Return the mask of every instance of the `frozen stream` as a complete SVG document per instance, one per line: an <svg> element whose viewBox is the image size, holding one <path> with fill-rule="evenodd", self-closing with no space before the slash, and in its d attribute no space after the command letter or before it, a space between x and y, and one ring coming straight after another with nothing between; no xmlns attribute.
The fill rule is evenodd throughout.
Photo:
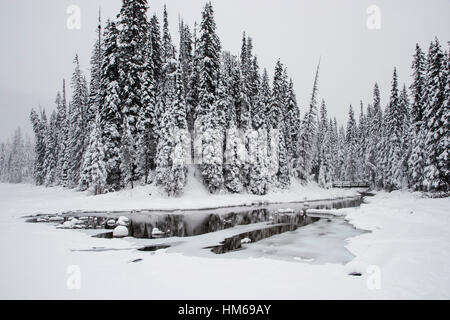
<svg viewBox="0 0 450 320"><path fill-rule="evenodd" d="M345 221L343 217L326 215L327 210L356 207L363 202L362 196L343 199L276 204L258 203L250 203L246 206L211 209L176 211L154 211L146 210L127 212L67 212L56 215L40 215L28 217L27 222L53 223L57 228L74 228L94 237L113 238L112 229L119 224L124 224L121 217L127 217L125 225L128 229L129 237L122 238L132 243L133 247L120 250L141 250L142 258L159 250L167 250L167 252L180 252L186 255L205 256L212 258L225 256L233 258L263 257L320 264L327 263L346 263L353 259L353 255L345 248L348 239L366 232L357 229ZM119 250L113 247L80 248L79 251L94 251ZM322 214L317 214L318 209ZM142 261L138 258L135 262Z"/></svg>

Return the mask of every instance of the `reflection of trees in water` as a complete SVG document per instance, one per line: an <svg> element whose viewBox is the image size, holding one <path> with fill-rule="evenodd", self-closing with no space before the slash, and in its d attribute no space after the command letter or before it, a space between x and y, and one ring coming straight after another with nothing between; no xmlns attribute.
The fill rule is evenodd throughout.
<svg viewBox="0 0 450 320"><path fill-rule="evenodd" d="M283 215L274 215L274 223L278 224L273 226L239 234L225 239L220 245L211 247L211 251L217 254L225 253L230 251L237 250L242 248L242 240L248 238L251 243L256 242L269 237L286 232L293 231L302 226L318 221L319 218L304 216L299 214L295 215Z"/></svg>

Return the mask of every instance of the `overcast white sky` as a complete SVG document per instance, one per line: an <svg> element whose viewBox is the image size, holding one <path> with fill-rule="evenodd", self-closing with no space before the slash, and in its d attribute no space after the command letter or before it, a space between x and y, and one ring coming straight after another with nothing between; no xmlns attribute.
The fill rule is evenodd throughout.
<svg viewBox="0 0 450 320"><path fill-rule="evenodd" d="M316 1L284 0L218 0L213 2L218 32L224 49L239 53L243 30L254 39L254 51L258 56L261 67L266 67L271 75L278 57L288 68L289 75L293 78L301 113L305 110L310 97L315 68L320 57L322 58L319 85L319 96L326 100L330 115L337 117L339 123L345 123L349 104L359 109L359 101L371 102L373 83L378 80L381 89L383 106L387 101L393 67L397 65L400 81L409 84L411 60L416 41L427 51L430 40L437 36L446 50L450 35L450 0L370 0L320 0ZM98 7L101 6L103 18L114 17L120 10L121 0L0 0L0 7L0 140L4 140L19 124L26 132L31 132L28 118L30 109L39 105L50 111L54 108L54 98L63 78L70 82L73 56L78 52L84 71L89 74L89 60L95 36ZM163 5L167 4L172 37L178 46L178 14L190 25L200 20L200 12L206 0L149 0L149 15L155 12L161 17ZM67 7L74 4L81 8L81 30L70 30L66 28ZM381 30L369 30L366 25L368 17L366 10L369 5L377 5L381 10Z"/></svg>

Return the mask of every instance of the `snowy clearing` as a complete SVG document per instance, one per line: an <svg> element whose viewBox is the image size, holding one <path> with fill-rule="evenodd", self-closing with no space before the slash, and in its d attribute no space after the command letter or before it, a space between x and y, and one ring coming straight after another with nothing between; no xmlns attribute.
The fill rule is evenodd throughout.
<svg viewBox="0 0 450 320"><path fill-rule="evenodd" d="M163 210L176 209L194 209L223 207L245 205L257 201L279 202L302 201L308 201L322 199L331 199L341 197L346 197L358 195L357 190L333 189L326 190L313 184L306 187L294 180L289 190L270 193L262 196L246 194L233 194L211 195L197 179L190 177L183 196L176 198L168 197L159 189L151 185L141 186L126 190L95 196L90 195L86 192L81 192L61 187L46 188L29 184L0 184L1 197L13 202L20 202L20 207L11 208L15 213L21 209L21 214L54 213L72 210L122 210L145 209Z"/></svg>
<svg viewBox="0 0 450 320"><path fill-rule="evenodd" d="M425 298L450 299L450 293L450 198L438 199L421 198L421 194L405 192L379 193L358 208L340 210L355 227L372 231L349 239L347 247L356 258L345 265L335 263L315 264L299 257L291 262L264 258L230 258L227 254L212 258L185 255L165 249L149 252L137 251L134 239L111 239L93 238L80 231L57 229L50 225L25 223L21 216L25 213L30 213L80 209L106 209L150 207L163 208L188 206L193 207L227 204L242 204L254 196L210 196L189 194L175 201L153 195L148 201L149 187L94 197L60 188L46 188L27 185L14 185L0 184L1 273L0 278L0 299L38 298L98 299L102 298L199 299L329 299ZM329 191L313 187L303 189L300 196L330 198ZM73 274L71 265L80 271L80 289L69 289L67 283ZM125 249L108 251L70 251L76 249L91 247ZM379 270L380 289L370 285L374 270ZM294 201L295 194L286 193L270 199ZM342 196L349 192L344 190L333 190L331 194ZM348 273L361 273L361 276L352 276Z"/></svg>

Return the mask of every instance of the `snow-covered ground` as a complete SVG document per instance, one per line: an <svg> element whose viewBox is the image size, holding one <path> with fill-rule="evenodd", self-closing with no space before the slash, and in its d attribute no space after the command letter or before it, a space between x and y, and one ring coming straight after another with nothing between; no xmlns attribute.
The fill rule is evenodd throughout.
<svg viewBox="0 0 450 320"><path fill-rule="evenodd" d="M46 213L54 213L71 210L122 210L145 209L188 209L211 208L239 205L244 205L249 202L256 201L282 202L337 198L358 195L355 190L334 189L326 190L312 184L306 187L293 180L290 190L275 192L262 196L246 194L228 194L210 195L200 181L190 174L189 179L182 197L176 198L169 198L153 185L138 186L133 189L129 189L102 195L92 196L85 192L80 192L59 187L46 188L27 184L22 185L0 184L0 199L6 198L13 202L20 202L20 206L14 206L10 209L15 213L20 210L25 214L33 214L39 211Z"/></svg>
<svg viewBox="0 0 450 320"><path fill-rule="evenodd" d="M355 191L337 190L323 190L314 186L303 187L296 185L288 192L268 195L263 197L244 195L224 195L210 196L194 185L188 186L185 196L179 199L167 199L150 186L95 197L61 188L46 188L27 185L14 185L0 184L0 299L27 298L89 298L232 299L367 298L427 298L450 299L450 198L438 199L424 199L417 193L402 192L378 193L359 208L339 210L355 227L372 231L349 239L347 248L356 257L345 265L337 263L317 264L299 260L291 262L267 258L249 258L235 257L226 254L212 258L186 255L168 250L159 250L154 253L134 250L136 243L129 239L111 239L93 238L80 231L57 229L52 225L24 223L21 215L40 212L47 213L78 209L93 210L195 208L244 204L249 201L265 199L272 202L325 198L353 195ZM98 252L70 250L93 247L124 249ZM75 278L79 269L80 289L71 289L66 284ZM353 272L360 272L362 276L349 276Z"/></svg>

